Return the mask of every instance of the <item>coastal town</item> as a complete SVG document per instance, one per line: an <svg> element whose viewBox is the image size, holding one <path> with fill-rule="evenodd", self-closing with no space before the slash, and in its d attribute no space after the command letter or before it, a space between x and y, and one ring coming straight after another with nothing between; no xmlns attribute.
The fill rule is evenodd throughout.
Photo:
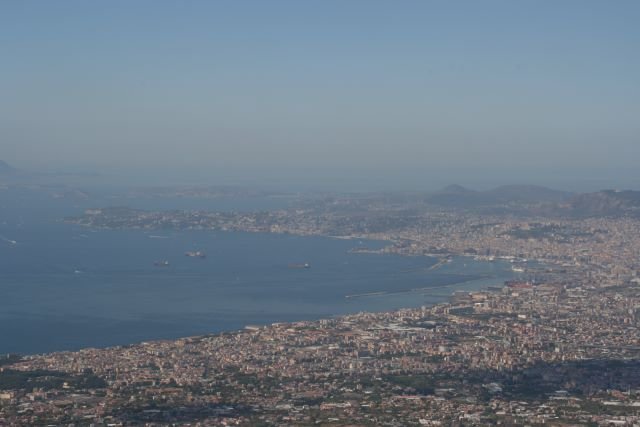
<svg viewBox="0 0 640 427"><path fill-rule="evenodd" d="M298 0L6 1L0 1L0 249L0 427L640 427L640 0L532 1L302 1Z"/></svg>
<svg viewBox="0 0 640 427"><path fill-rule="evenodd" d="M108 348L25 356L8 356L0 362L0 425L121 425L360 426L537 425L640 426L640 221L630 216L571 218L490 214L440 209L408 212L390 208L366 216L349 209L317 209L253 213L151 212L120 209L90 209L83 216L66 220L86 227L160 229L211 229L381 239L390 243L379 252L416 256L467 256L490 262L497 259L510 261L522 274L522 280L499 283L484 291L455 292L448 303L381 313L360 313L327 319L281 324L247 326L241 331Z"/></svg>
<svg viewBox="0 0 640 427"><path fill-rule="evenodd" d="M513 284L496 293L479 292L466 295L455 303L386 313L364 313L328 320L250 327L240 332L111 348L26 357L4 367L1 379L23 380L23 389L3 391L1 419L6 425L63 424L127 425L132 424L267 425L488 425L634 425L640 422L640 378L638 321L640 292L636 287L595 288L578 286Z"/></svg>

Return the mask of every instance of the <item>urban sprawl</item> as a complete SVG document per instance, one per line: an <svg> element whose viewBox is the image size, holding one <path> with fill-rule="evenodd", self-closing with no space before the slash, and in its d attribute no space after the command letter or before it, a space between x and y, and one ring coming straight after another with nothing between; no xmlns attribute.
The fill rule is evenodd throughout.
<svg viewBox="0 0 640 427"><path fill-rule="evenodd" d="M640 426L640 219L628 216L602 216L581 218L433 209L344 198L273 212L239 213L177 211L149 212L118 208L94 209L67 221L89 227L155 229L205 229L380 239L390 244L379 252L418 256L438 256L444 263L451 256L469 256L488 261L507 260L523 272L521 280L498 284L485 291L455 293L447 304L381 313L362 313L322 320L248 327L241 331L108 348L0 358L0 425L92 425L385 426L482 426L491 425L570 426Z"/></svg>

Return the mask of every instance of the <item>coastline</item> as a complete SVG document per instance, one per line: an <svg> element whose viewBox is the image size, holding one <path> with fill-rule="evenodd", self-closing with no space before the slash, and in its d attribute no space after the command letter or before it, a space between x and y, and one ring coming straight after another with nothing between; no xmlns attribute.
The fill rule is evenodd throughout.
<svg viewBox="0 0 640 427"><path fill-rule="evenodd" d="M321 324L325 322L335 321L342 322L352 317L362 315L383 316L387 315L394 316L402 312L429 309L437 310L441 307L451 306L455 292L464 290L456 290L451 294L446 296L446 301L423 305L419 307L404 307L392 310L382 311L370 311L342 314L332 316L324 318L310 319L265 323L248 323L241 328L226 330L210 333L184 336L168 339L154 339L125 344L101 347L85 347L75 350L64 350L48 352L24 354L18 353L5 353L4 356L19 356L25 361L47 356L99 351L107 351L142 346L172 343L176 344L180 342L210 338L214 338L238 334L249 333L274 327L282 328L289 326L299 326L303 324ZM468 281L460 282L454 284L403 291L392 293L374 293L358 296L345 296L345 298L356 297L379 296L419 292L423 290L452 288L461 284L470 283L477 281L473 279ZM465 291L471 294L476 293L497 294L499 290L489 286L484 288Z"/></svg>
<svg viewBox="0 0 640 427"><path fill-rule="evenodd" d="M275 322L289 322L313 320L345 315L356 312L364 312L377 313L415 307L419 305L433 306L449 299L452 295L443 295L443 289L452 292L459 290L479 291L491 286L501 285L505 279L497 278L492 280L490 276L483 275L435 286L411 286L405 289L395 290L377 290L375 285L365 292L345 292L340 295L341 299L353 304L360 300L367 300L357 303L363 306L369 305L373 308L362 308L354 307L331 314L317 314L305 311L304 316L272 316L279 317ZM377 255L394 255L400 258L427 259L433 260L434 264L425 267L411 268L407 271L414 275L431 272L435 274L445 274L442 269L453 259L458 259L463 265L465 261L484 262L468 254L439 253L433 254L424 252L420 253L407 251L411 241L378 234L364 234L341 236L308 232L248 230L220 230L204 228L202 229L175 229L176 236L189 234L206 236L211 233L277 236L293 236L303 238L314 238L353 242L360 240L376 248L370 251L362 251L355 247L351 247L348 253ZM114 232L121 235L128 235L128 231L145 234L154 245L162 245L166 239L151 238L147 235L159 236L157 229L118 227L95 227L83 225L66 224L77 230L86 229ZM206 334L241 330L237 322L231 328L225 324L207 329ZM398 283L406 279L399 274L406 270L397 270L384 277L389 282ZM182 337L194 335L169 333L167 337L149 338L153 340L178 339ZM254 316L247 319L244 324L270 324L270 319L262 322ZM98 349L114 345L124 345L143 341L136 338L124 343L99 345ZM87 273L73 279L77 281L92 276L89 268ZM312 265L311 272L320 271L313 261L309 259ZM291 258L283 262L298 261L302 262L308 259ZM393 308L379 308L383 301L390 301L387 305ZM166 257L153 255L153 259L166 259ZM96 348L91 345L72 348ZM170 244L175 244L176 240L174 235ZM41 354L38 352L21 352L31 354ZM168 271L173 271L174 265L172 260L172 268ZM488 279L492 283L484 283ZM189 294L186 289L183 294ZM200 332L193 334L199 336ZM188 249L200 249L193 247ZM192 265L199 268L197 264Z"/></svg>
<svg viewBox="0 0 640 427"><path fill-rule="evenodd" d="M376 316L397 313L408 310L431 309L452 304L456 292L475 293L496 293L496 289L504 287L504 280L487 276L483 276L442 285L420 287L405 290L373 292L362 294L344 296L344 300L352 300L374 298L381 298L386 299L407 296L420 295L426 299L420 306L403 306L388 310L369 310L336 314L322 317L270 322L259 322L251 321L240 327L212 331L201 334L189 335L183 335L171 338L143 339L139 341L113 345L99 346L87 346L74 349L27 353L5 353L8 354L17 354L25 358L29 358L60 354L69 354L87 351L97 351L119 349L157 343L176 343L184 340L199 339L207 337L216 337L246 332L247 329L258 328L262 329L274 326L293 325L304 323L319 323L336 320L341 321L352 316L363 315L371 315ZM461 255L451 258L455 262L475 261L472 256ZM435 294L430 291L450 290L447 294ZM449 263L438 264L436 270ZM431 266L424 269L431 271Z"/></svg>

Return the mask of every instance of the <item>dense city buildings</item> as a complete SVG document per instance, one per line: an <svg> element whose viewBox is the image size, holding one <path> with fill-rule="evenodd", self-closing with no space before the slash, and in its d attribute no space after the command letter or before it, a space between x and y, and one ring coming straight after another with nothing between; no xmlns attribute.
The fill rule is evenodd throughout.
<svg viewBox="0 0 640 427"><path fill-rule="evenodd" d="M242 331L109 348L17 357L0 360L0 424L189 425L389 425L479 425L640 425L640 221L630 216L577 218L532 216L439 209L399 209L393 204L365 207L373 214L365 216L355 200L347 209L338 202L307 208L260 213L148 212L119 209L96 209L70 221L92 227L210 229L328 235L347 238L356 236L387 240L390 244L380 251L414 256L438 255L445 264L450 256L469 256L485 260L508 259L521 274L522 280L497 284L486 291L455 293L448 304L380 313L362 313L323 320L249 327Z"/></svg>

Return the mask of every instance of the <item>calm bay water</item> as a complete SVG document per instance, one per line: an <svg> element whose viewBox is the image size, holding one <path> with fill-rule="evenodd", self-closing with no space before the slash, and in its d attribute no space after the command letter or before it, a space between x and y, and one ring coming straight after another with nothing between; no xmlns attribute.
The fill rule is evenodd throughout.
<svg viewBox="0 0 640 427"><path fill-rule="evenodd" d="M96 231L53 221L53 217L76 212L83 206L47 205L46 214L39 211L28 212L18 205L3 206L4 219L0 225L0 352L31 353L133 343L145 340L170 338L239 329L246 325L319 318L362 311L379 311L442 302L456 289L476 289L512 278L510 266L504 263L486 263L460 258L438 269L429 269L437 260L430 258L348 253L354 246L381 247L384 243L378 242L283 235L215 232L190 232ZM184 252L195 250L206 252L207 259L185 257ZM289 264L310 263L311 268L291 268ZM155 266L153 262L167 259L169 267Z"/></svg>

